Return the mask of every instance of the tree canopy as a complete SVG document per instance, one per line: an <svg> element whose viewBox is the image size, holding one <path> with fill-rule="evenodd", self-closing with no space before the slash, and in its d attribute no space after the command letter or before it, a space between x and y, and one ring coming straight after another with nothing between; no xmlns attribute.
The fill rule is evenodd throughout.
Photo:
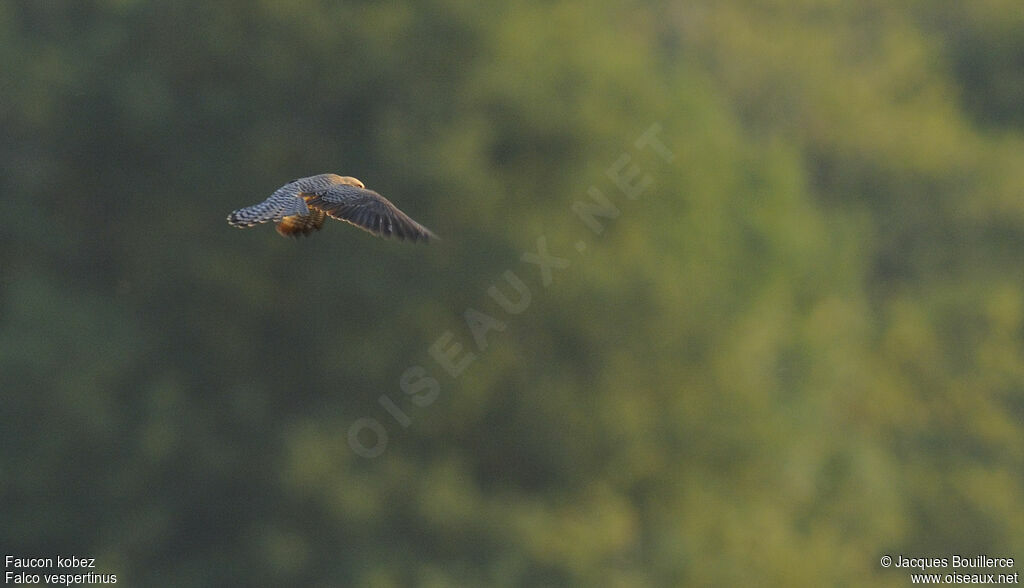
<svg viewBox="0 0 1024 588"><path fill-rule="evenodd" d="M13 555L81 554L129 585L490 586L907 585L907 573L879 566L881 555L1024 557L1024 16L1016 2L540 1L398 0L394 2L111 0L52 3L12 0L0 4L0 208L0 387L5 390L0 431L0 546ZM358 177L442 237L427 248L379 240L335 222L305 241L282 240L269 228L235 231L223 221L229 211L258 201L291 178L329 172Z"/></svg>

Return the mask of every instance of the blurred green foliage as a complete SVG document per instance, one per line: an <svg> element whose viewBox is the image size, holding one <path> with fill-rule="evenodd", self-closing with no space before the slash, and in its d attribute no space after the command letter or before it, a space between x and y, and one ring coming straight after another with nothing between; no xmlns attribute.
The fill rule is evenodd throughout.
<svg viewBox="0 0 1024 588"><path fill-rule="evenodd" d="M1024 556L1024 14L1016 0L883 2L517 1L496 5L457 0L388 2L127 0L9 1L0 4L0 211L0 386L4 390L0 434L0 547L21 556L84 555L128 585L482 586L907 585L906 572L879 568L881 554ZM358 176L443 237L427 249L378 240L336 223L307 241L285 241L268 229L237 232L222 219L292 178L324 171ZM621 211L596 237L570 208L594 186ZM654 182L638 199L626 199L605 173L624 155ZM427 351L446 332L477 359L455 379ZM374 418L388 435L381 456L362 458L349 445L350 426ZM528 309L510 316L486 294L492 284L512 295L504 271L512 270L532 292ZM437 400L420 407L400 387L401 374L417 364L440 383ZM519 260L540 238L569 263L545 288L537 267ZM505 323L479 350L462 316L471 307ZM670 163L633 142L654 123L676 158ZM384 394L412 420L404 428L377 401Z"/></svg>

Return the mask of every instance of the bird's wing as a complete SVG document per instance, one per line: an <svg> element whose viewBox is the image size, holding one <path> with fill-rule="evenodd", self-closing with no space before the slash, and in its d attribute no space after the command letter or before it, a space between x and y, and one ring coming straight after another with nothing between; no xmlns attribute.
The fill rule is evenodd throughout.
<svg viewBox="0 0 1024 588"><path fill-rule="evenodd" d="M321 190L307 191L302 195L310 207L324 212L332 218L348 222L377 236L388 237L392 236L413 241L427 241L438 238L429 230L415 221L378 193L374 191L345 184L337 184Z"/></svg>
<svg viewBox="0 0 1024 588"><path fill-rule="evenodd" d="M305 191L322 190L328 188L335 180L333 174L322 174L294 180L277 189L271 196L261 203L234 211L228 217L229 224L241 228L251 227L257 224L272 221L278 222L284 218L293 216L304 217L311 214L304 199L299 195Z"/></svg>

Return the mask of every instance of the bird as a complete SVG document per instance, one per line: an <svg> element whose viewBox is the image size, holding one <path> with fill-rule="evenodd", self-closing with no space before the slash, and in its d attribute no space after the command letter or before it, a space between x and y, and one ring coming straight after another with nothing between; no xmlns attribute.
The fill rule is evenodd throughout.
<svg viewBox="0 0 1024 588"><path fill-rule="evenodd" d="M321 229L327 217L347 222L376 236L428 242L438 238L434 233L405 214L379 193L369 189L357 178L328 173L293 180L277 189L263 202L231 212L226 221L233 227L246 228L272 221L276 223L276 232L285 237L307 236Z"/></svg>

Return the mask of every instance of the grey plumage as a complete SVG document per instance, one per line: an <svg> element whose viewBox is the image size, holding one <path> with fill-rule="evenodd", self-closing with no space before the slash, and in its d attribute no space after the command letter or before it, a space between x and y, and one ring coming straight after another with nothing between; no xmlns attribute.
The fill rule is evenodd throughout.
<svg viewBox="0 0 1024 588"><path fill-rule="evenodd" d="M332 218L348 222L375 235L386 237L394 236L400 239L408 239L415 242L421 239L425 241L436 237L430 230L415 221L378 193L358 186L343 184L338 184L320 191L306 201L308 205L324 212Z"/></svg>
<svg viewBox="0 0 1024 588"><path fill-rule="evenodd" d="M362 182L355 178L333 174L322 174L292 181L278 189L266 200L258 204L234 211L228 217L228 223L241 229L272 221L277 223L277 231L284 236L307 235L321 228L325 215L348 222L375 235L415 241L428 241L437 237L429 230L415 221L378 193L365 188Z"/></svg>

